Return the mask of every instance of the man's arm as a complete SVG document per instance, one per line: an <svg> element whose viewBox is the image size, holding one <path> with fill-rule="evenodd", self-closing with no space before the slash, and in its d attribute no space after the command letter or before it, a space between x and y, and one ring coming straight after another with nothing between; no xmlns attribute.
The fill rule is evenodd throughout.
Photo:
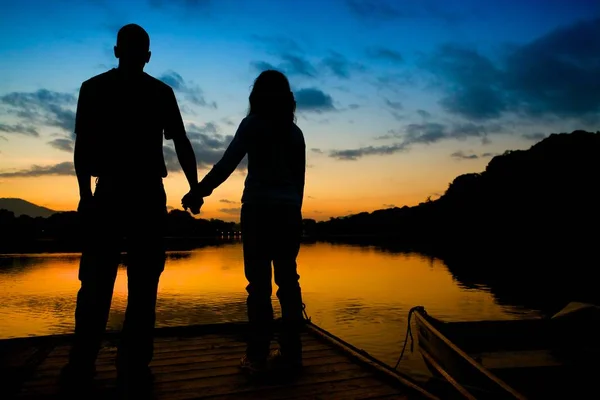
<svg viewBox="0 0 600 400"><path fill-rule="evenodd" d="M251 121L246 117L240 124L234 137L224 153L222 157L202 180L194 191L195 194L202 197L208 196L232 174L239 164L247 152L247 139L250 134L251 126Z"/></svg>
<svg viewBox="0 0 600 400"><path fill-rule="evenodd" d="M184 173L191 189L198 183L197 164L194 151L190 141L187 136L179 136L173 139L177 156Z"/></svg>
<svg viewBox="0 0 600 400"><path fill-rule="evenodd" d="M82 84L79 93L77 108L76 112L75 131L74 166L79 187L80 201L88 199L93 196L91 186L91 175L89 162L90 140L90 114L88 92L84 83Z"/></svg>
<svg viewBox="0 0 600 400"><path fill-rule="evenodd" d="M169 88L167 94L167 115L164 135L166 139L172 139L174 144L177 157L191 189L198 183L197 164L194 150L189 139L186 134L185 128L178 104L173 90Z"/></svg>

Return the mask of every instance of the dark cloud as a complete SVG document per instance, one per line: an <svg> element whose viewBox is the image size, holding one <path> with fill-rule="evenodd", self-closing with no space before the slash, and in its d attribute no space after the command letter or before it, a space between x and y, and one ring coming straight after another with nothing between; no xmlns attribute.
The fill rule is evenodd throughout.
<svg viewBox="0 0 600 400"><path fill-rule="evenodd" d="M366 156L375 155L388 155L393 154L399 152L408 150L408 145L401 143L396 143L396 144L380 146L372 146L364 147L356 149L340 150L334 150L330 152L330 157L335 158L339 160L349 160L353 161L357 160L362 157Z"/></svg>
<svg viewBox="0 0 600 400"><path fill-rule="evenodd" d="M381 20L392 20L402 16L402 12L391 4L386 1L378 0L346 0L346 4L351 12L359 18Z"/></svg>
<svg viewBox="0 0 600 400"><path fill-rule="evenodd" d="M388 208L394 208L397 207L393 204L383 204L383 207Z"/></svg>
<svg viewBox="0 0 600 400"><path fill-rule="evenodd" d="M289 53L283 53L278 56L282 61L276 66L268 62L262 61L257 61L251 62L251 66L258 72L261 72L265 70L277 70L282 72L289 76L299 76L311 78L315 78L318 74L317 69L309 60L302 56Z"/></svg>
<svg viewBox="0 0 600 400"><path fill-rule="evenodd" d="M324 58L322 62L325 68L331 72L335 76L341 79L349 79L354 72L363 72L367 69L365 66L359 63L349 61L346 57L339 53L334 51L330 51L330 54Z"/></svg>
<svg viewBox="0 0 600 400"><path fill-rule="evenodd" d="M454 9L451 11L441 6L439 1L431 0L408 1L402 2L390 0L345 0L349 9L354 15L362 20L368 21L383 22L404 18L427 18L440 20L449 23L454 23L464 18L463 14L458 14Z"/></svg>
<svg viewBox="0 0 600 400"><path fill-rule="evenodd" d="M392 109L395 110L402 110L403 108L403 106L401 102L397 102L389 100L390 99L385 98L384 100L386 105Z"/></svg>
<svg viewBox="0 0 600 400"><path fill-rule="evenodd" d="M48 144L56 149L68 152L73 152L74 148L74 140L70 138L58 138L56 139L51 140L53 141L48 142Z"/></svg>
<svg viewBox="0 0 600 400"><path fill-rule="evenodd" d="M321 154L324 152L321 149L317 148L311 148L310 151L317 154Z"/></svg>
<svg viewBox="0 0 600 400"><path fill-rule="evenodd" d="M420 109L416 111L422 118L427 119L431 118L431 114L424 110Z"/></svg>
<svg viewBox="0 0 600 400"><path fill-rule="evenodd" d="M237 204L238 202L226 199L220 199L219 202L230 204Z"/></svg>
<svg viewBox="0 0 600 400"><path fill-rule="evenodd" d="M354 110L360 108L360 105L358 104L349 104L348 107L350 110Z"/></svg>
<svg viewBox="0 0 600 400"><path fill-rule="evenodd" d="M476 154L472 152L467 153L461 150L453 153L449 156L457 160L472 160L482 158L495 157L493 156L499 155L496 153L492 153L488 152L480 154Z"/></svg>
<svg viewBox="0 0 600 400"><path fill-rule="evenodd" d="M198 167L203 169L210 168L219 161L232 139L234 135L220 135L218 126L213 122L208 122L201 126L191 123L186 126L187 134L193 146ZM163 146L163 152L168 171L173 172L182 172L173 144L170 143ZM245 157L238 167L238 170L244 171L247 166L247 160Z"/></svg>
<svg viewBox="0 0 600 400"><path fill-rule="evenodd" d="M469 138L475 137L483 139L492 134L498 134L506 132L506 128L498 124L489 124L457 123L450 125L430 122L419 124L411 124L407 125L401 130L391 130L385 135L374 138L377 140L394 140L398 142L389 145L379 146L369 146L355 149L335 150L329 153L330 157L342 160L356 160L364 156L377 155L388 155L400 152L408 151L413 145L422 144L432 144L443 140L454 139L463 140Z"/></svg>
<svg viewBox="0 0 600 400"><path fill-rule="evenodd" d="M368 57L375 60L387 61L393 64L399 64L404 62L404 59L400 53L392 49L387 48L383 47L372 47L368 48L366 52Z"/></svg>
<svg viewBox="0 0 600 400"><path fill-rule="evenodd" d="M222 119L220 120L225 124L231 126L235 126L235 122L230 118L229 117L220 118Z"/></svg>
<svg viewBox="0 0 600 400"><path fill-rule="evenodd" d="M522 135L522 137L528 140L535 141L539 141L547 137L547 135L543 133L538 132L536 133L527 133Z"/></svg>
<svg viewBox="0 0 600 400"><path fill-rule="evenodd" d="M282 71L278 68L274 66L274 65L264 61L254 61L250 63L252 68L254 69L259 73L260 73L267 70L277 70L281 72L285 72L283 71Z"/></svg>
<svg viewBox="0 0 600 400"><path fill-rule="evenodd" d="M217 109L217 103L213 101L209 103L205 98L202 89L197 85L192 82L186 82L181 75L174 71L167 71L158 78L173 89L177 93L182 94L187 101L197 106L212 108Z"/></svg>
<svg viewBox="0 0 600 400"><path fill-rule="evenodd" d="M557 29L527 44L512 47L499 63L473 49L450 44L443 45L422 64L436 79L436 84L444 92L440 102L446 111L474 120L484 120L498 118L509 111L524 117L541 118L551 116L562 118L590 119L600 111L600 63L597 58L600 53L600 18L580 22Z"/></svg>
<svg viewBox="0 0 600 400"><path fill-rule="evenodd" d="M497 84L503 79L502 73L489 59L474 50L447 44L436 50L426 62L426 68L438 78L438 84L445 93L440 102L446 111L474 120L481 120L500 117L507 107L507 100Z"/></svg>
<svg viewBox="0 0 600 400"><path fill-rule="evenodd" d="M333 100L331 96L316 88L306 88L295 91L295 97L298 111L310 111L319 113L321 112L334 111L336 110L333 104Z"/></svg>
<svg viewBox="0 0 600 400"><path fill-rule="evenodd" d="M0 130L9 133L17 133L26 134L32 136L39 136L37 129L32 127L33 124L60 128L67 132L72 133L74 129L76 98L74 94L68 93L51 91L46 89L41 89L34 92L14 92L6 94L0 97L1 112L19 120L16 124L12 125L4 124L0 124Z"/></svg>
<svg viewBox="0 0 600 400"><path fill-rule="evenodd" d="M28 177L36 177L54 175L75 175L74 167L73 162L65 162L57 164L47 166L33 165L27 169L12 171L0 171L0 177L5 178Z"/></svg>
<svg viewBox="0 0 600 400"><path fill-rule="evenodd" d="M19 134L36 137L39 137L39 132L34 127L21 124L11 124L13 125L8 124L0 123L0 131L7 133L14 134Z"/></svg>
<svg viewBox="0 0 600 400"><path fill-rule="evenodd" d="M241 209L240 207L237 207L233 208L222 208L217 211L219 211L223 213L235 215L239 215L241 211Z"/></svg>
<svg viewBox="0 0 600 400"><path fill-rule="evenodd" d="M479 157L478 155L474 154L466 154L466 153L462 151L459 151L452 153L450 156L453 158L460 160L474 159L478 159Z"/></svg>

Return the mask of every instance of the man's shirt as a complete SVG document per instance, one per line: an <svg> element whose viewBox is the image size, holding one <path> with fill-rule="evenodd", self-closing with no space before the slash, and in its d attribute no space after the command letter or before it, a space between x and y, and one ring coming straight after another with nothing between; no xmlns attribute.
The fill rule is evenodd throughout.
<svg viewBox="0 0 600 400"><path fill-rule="evenodd" d="M80 88L75 127L75 134L88 142L85 159L88 163L92 176L116 178L130 177L139 179L161 177L167 177L167 172L163 152L163 138L173 139L186 134L179 108L172 88L159 80L143 72L133 77L126 77L117 69L111 69L84 82Z"/></svg>

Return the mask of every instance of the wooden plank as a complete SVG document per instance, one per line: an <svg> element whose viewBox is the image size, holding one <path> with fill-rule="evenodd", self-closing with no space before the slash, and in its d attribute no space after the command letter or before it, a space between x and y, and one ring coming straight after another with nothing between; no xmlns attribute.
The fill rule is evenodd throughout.
<svg viewBox="0 0 600 400"><path fill-rule="evenodd" d="M191 398L212 395L253 391L256 385L240 372L239 368L229 368L217 371L195 371L191 373L179 374L175 377L166 375L168 381L160 381L158 375L153 390L162 397L170 399ZM300 385L304 383L323 382L366 377L370 374L362 370L357 365L350 363L344 364L333 364L308 367L306 374L290 386ZM20 397L57 393L57 387L53 384L39 386L28 386L23 388L20 393ZM111 380L102 385L105 389L114 388L116 382ZM278 385L268 385L264 387L275 387Z"/></svg>
<svg viewBox="0 0 600 400"><path fill-rule="evenodd" d="M202 378L207 377L241 373L239 366L239 357L227 360L179 365L172 365L161 368L156 367L152 369L157 382L164 382L176 380L186 379L186 375L193 374L192 378ZM59 374L59 370L54 370L50 373L38 374L28 381L24 387L50 386L56 383ZM306 367L336 364L341 364L349 361L345 358L340 356L307 358L303 362ZM97 373L95 380L104 384L108 381L116 379L117 372L114 366L110 369L106 369Z"/></svg>
<svg viewBox="0 0 600 400"><path fill-rule="evenodd" d="M381 384L373 386L372 387L348 389L348 387L335 391L330 391L324 390L316 394L307 395L303 394L297 397L282 397L291 400L309 399L320 400L328 399L343 400L351 400L374 399L391 396L396 399L400 400L409 399L405 393L401 393L398 389L391 386L379 383Z"/></svg>
<svg viewBox="0 0 600 400"><path fill-rule="evenodd" d="M197 380L188 382L188 385L171 386L166 388L158 386L156 390L160 398L166 398L174 400L178 400L210 397L219 395L236 394L242 394L257 391L257 385L249 381L245 376L239 374L220 379L215 379ZM298 391L311 384L345 381L361 378L368 378L371 374L362 369L347 371L324 371L320 374L314 373L309 376L305 375L296 381L286 386L284 390L293 393ZM263 385L264 391L261 391L259 395L255 393L255 398L265 399L264 400L277 398L273 391L278 385Z"/></svg>
<svg viewBox="0 0 600 400"><path fill-rule="evenodd" d="M353 399L368 398L369 393L375 393L379 395L392 394L397 392L397 390L387 385L383 385L380 381L371 377L366 378L356 378L331 382L313 383L307 383L300 386L286 387L288 386L270 387L262 388L258 386L255 390L243 393L228 394L214 397L210 400L246 400L263 399L267 400L282 399L290 400L311 399Z"/></svg>
<svg viewBox="0 0 600 400"><path fill-rule="evenodd" d="M563 366L563 364L553 355L551 350L531 350L527 351L506 351L488 352L473 354L472 357L479 362L486 368L491 370L496 369L527 368Z"/></svg>
<svg viewBox="0 0 600 400"><path fill-rule="evenodd" d="M422 398L427 398L431 400L440 400L439 398L426 391L420 386L411 380L405 375L376 359L364 351L355 347L314 324L309 323L306 328L315 335L325 341L329 343L352 359L359 363L366 369L378 375L379 378L392 384L399 385L407 388Z"/></svg>

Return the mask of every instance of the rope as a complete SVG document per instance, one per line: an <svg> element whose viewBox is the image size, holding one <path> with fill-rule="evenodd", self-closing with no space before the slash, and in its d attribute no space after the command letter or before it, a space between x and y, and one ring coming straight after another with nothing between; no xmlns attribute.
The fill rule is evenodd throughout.
<svg viewBox="0 0 600 400"><path fill-rule="evenodd" d="M410 349L411 353L414 351L414 339L412 333L411 321L413 313L418 310L424 310L423 306L415 306L409 310L408 317L407 325L407 329L404 344L402 350L398 359L394 367L395 371L397 369L405 353L405 352L409 337L410 337L411 345Z"/></svg>
<svg viewBox="0 0 600 400"><path fill-rule="evenodd" d="M306 304L304 303L302 303L302 311L304 318L306 322L311 322L311 317L309 317L306 311Z"/></svg>

